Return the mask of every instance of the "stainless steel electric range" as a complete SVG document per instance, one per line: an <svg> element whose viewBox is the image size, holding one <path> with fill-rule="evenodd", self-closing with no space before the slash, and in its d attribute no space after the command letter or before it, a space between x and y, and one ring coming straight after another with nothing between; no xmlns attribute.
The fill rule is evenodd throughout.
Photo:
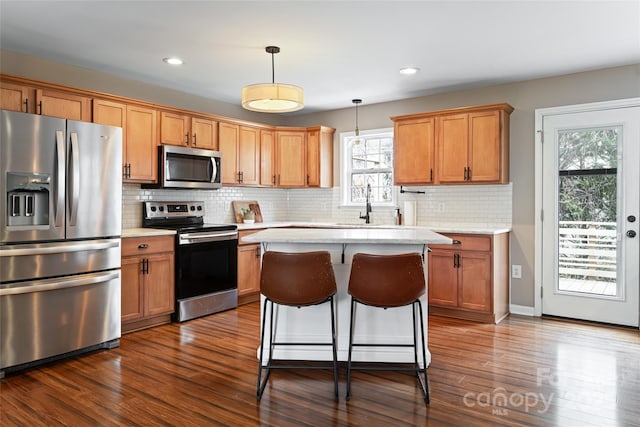
<svg viewBox="0 0 640 427"><path fill-rule="evenodd" d="M143 203L143 226L146 227L176 230L175 251L175 290L176 302L173 320L180 322L237 307L237 254L238 234L236 225L204 224L204 202L162 202L150 201Z"/></svg>

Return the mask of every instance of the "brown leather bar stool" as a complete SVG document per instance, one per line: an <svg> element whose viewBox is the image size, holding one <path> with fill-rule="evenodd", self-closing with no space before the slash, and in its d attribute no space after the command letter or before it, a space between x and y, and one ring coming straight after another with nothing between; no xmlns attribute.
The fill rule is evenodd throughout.
<svg viewBox="0 0 640 427"><path fill-rule="evenodd" d="M407 370L415 372L424 395L424 400L426 404L430 402L426 359L426 343L424 329L422 304L419 299L425 292L426 287L424 275L423 260L420 254L412 253L393 255L377 255L358 253L353 257L348 289L351 299L351 312L347 372L347 388L346 399L350 400L351 374L351 369L392 370ZM402 344L368 343L353 343L356 315L356 307L357 303L384 309L412 305L413 331L413 343ZM414 367L405 369L393 367L360 368L352 367L351 359L353 346L382 347L414 347ZM416 324L416 310L419 314L419 319L421 334L421 340L419 344ZM422 356L423 368L418 363L418 347L422 348Z"/></svg>
<svg viewBox="0 0 640 427"><path fill-rule="evenodd" d="M264 297L260 355L258 375L257 399L260 400L272 369L301 368L324 368L322 367L298 364L292 365L272 365L274 347L279 346L332 346L335 401L338 401L338 369L337 360L335 304L334 299L337 289L334 272L329 252L322 251L295 253L267 251L263 254L260 287L261 292ZM282 342L274 341L276 337L277 319L274 326L274 304L297 307L303 307L321 304L326 302L330 302L332 342ZM267 315L267 303L270 303L269 318L269 329L270 343L267 364L263 365L265 326ZM263 380L261 375L265 369L266 374Z"/></svg>

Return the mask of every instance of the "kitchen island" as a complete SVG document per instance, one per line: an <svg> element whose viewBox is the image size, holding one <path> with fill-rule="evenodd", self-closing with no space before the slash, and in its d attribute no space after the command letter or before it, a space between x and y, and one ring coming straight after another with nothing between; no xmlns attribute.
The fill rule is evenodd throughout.
<svg viewBox="0 0 640 427"><path fill-rule="evenodd" d="M429 244L452 244L451 239L424 228L387 228L373 227L369 228L270 228L245 237L244 241L250 243L261 243L264 251L301 252L325 250L331 254L338 290L336 298L337 306L337 334L338 360L346 361L348 356L350 299L347 290L353 254L360 252L374 254L394 254L414 252L421 254L425 262L425 282L427 278L427 253ZM358 326L354 335L354 342L381 343L412 343L412 313L410 307L392 308L387 310L359 305L357 310ZM278 306L278 341L330 341L329 309L325 304L301 309ZM355 347L352 354L352 360L358 362L378 362L413 363L413 351L409 348L371 347ZM331 360L331 348L288 347L275 349L274 358L292 360ZM421 299L425 314L424 321L425 334L428 334L427 323L427 293ZM427 364L430 360L430 354L427 348Z"/></svg>

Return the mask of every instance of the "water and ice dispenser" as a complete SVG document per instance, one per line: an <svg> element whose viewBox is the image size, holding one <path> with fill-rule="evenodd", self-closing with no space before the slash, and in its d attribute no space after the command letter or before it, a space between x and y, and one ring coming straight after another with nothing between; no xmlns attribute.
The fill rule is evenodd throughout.
<svg viewBox="0 0 640 427"><path fill-rule="evenodd" d="M6 214L8 226L24 226L49 225L49 209L51 185L51 178L49 174L26 173L17 173L9 172L7 175L7 210Z"/></svg>

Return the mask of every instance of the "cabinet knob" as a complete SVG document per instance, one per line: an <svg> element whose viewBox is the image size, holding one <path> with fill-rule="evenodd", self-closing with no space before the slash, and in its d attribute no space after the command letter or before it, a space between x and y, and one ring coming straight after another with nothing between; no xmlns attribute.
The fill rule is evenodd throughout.
<svg viewBox="0 0 640 427"><path fill-rule="evenodd" d="M150 246L148 244L144 243L138 245L138 249L146 249Z"/></svg>

